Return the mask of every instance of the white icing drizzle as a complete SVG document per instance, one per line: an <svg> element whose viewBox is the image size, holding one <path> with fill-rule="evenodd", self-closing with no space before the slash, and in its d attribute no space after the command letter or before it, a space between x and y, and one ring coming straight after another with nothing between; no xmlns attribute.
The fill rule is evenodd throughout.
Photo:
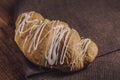
<svg viewBox="0 0 120 80"><path fill-rule="evenodd" d="M38 19L29 20L31 16L32 16L34 12L29 12L31 13L26 13L22 14L22 18L25 18L22 20L20 19L18 23L18 27L15 32L17 33L15 34L20 36L20 37L24 34L28 32L29 34L25 37L23 45L23 50L26 45L26 42L29 41L30 41L30 44L28 48L28 50L29 54L32 50L33 51L37 50L38 46L44 39L48 35L52 32L53 34L50 46L49 48L46 48L45 58L46 58L48 64L50 65L54 65L58 63L58 59L60 59L60 62L59 62L61 65L65 63L64 62L67 51L71 38L73 34L72 32L72 34L69 39L68 36L69 36L71 29L68 27L64 27L64 25L60 24L59 25L59 20L57 21L55 20L45 23L43 21L39 21ZM80 54L70 63L71 67L71 70L74 69L75 62L78 58L83 59L79 57L84 54L85 54L89 45L91 41L91 40L87 38L88 39L83 39L77 44L75 44L75 48L76 48L77 45L79 49L79 46L83 46L81 51L79 52L75 49L75 52ZM43 31L48 24L51 24L52 25L50 30L42 37L41 36ZM33 26L29 27L28 29L24 30L25 28L25 24L29 24L30 23L34 23ZM62 47L61 54L59 51L60 47L60 43L64 38L64 42ZM59 54L60 56L60 57L58 56ZM35 23L36 22L38 23ZM16 37L15 38L16 40Z"/></svg>
<svg viewBox="0 0 120 80"><path fill-rule="evenodd" d="M85 39L81 39L81 41L77 44L75 44L75 48L77 47L77 49L81 46L82 46L82 50L81 48L80 53L79 51L75 49L73 49L76 51L74 52L80 55L77 55L76 59L75 57L74 60L70 63L71 69L72 70L73 70L75 66L76 60L80 60L81 62L81 66L82 64L83 56L84 56L87 50L89 45L91 42L91 40L87 38ZM80 46L78 47L76 46Z"/></svg>
<svg viewBox="0 0 120 80"><path fill-rule="evenodd" d="M54 31L54 33L52 41L50 48L48 52L48 56L47 54L46 59L47 59L49 64L52 65L56 63L54 62L58 63L56 62L58 59L59 50L60 48L59 47L61 46L59 46L61 41L63 38L65 34L66 32L66 34L65 38L64 43L60 57L60 64L63 64L64 62L65 56L67 49L65 47L67 46L67 42L68 36L70 32L70 28L68 27L64 28L64 26L63 25L59 25L53 28L57 30Z"/></svg>

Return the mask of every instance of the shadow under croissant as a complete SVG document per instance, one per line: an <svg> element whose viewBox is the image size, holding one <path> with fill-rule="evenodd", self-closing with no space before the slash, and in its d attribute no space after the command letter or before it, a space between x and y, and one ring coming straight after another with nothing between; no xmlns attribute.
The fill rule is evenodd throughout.
<svg viewBox="0 0 120 80"><path fill-rule="evenodd" d="M58 77L62 77L72 75L76 73L80 72L86 69L88 67L84 67L86 68L76 71L72 72L63 72L59 70L55 69L45 68L40 69L39 72L28 75L26 75L26 78L29 79L30 78L39 76L39 77L48 73L52 74Z"/></svg>
<svg viewBox="0 0 120 80"><path fill-rule="evenodd" d="M85 66L87 66L82 69L77 71L67 72L63 72L59 70L52 68L53 69L49 68L40 67L32 63L28 60L25 58L25 61L28 67L29 68L33 70L33 72L25 74L26 79L28 79L39 76L39 77L46 74L50 74L49 73L58 77L62 77L72 75L79 72L86 70L88 66L88 64L85 64Z"/></svg>
<svg viewBox="0 0 120 80"><path fill-rule="evenodd" d="M27 80L34 77L38 77L39 75L39 77L46 74L50 74L49 73L58 77L62 77L71 75L75 74L79 72L81 72L85 70L89 67L89 64L85 64L85 67L82 69L77 71L69 72L63 72L59 70L55 69L48 68L40 67L36 65L35 65L25 58L25 62L26 62L28 67L33 70L33 73L27 74L25 76ZM97 56L96 58L102 57L110 54L115 52L120 51L120 49L117 49L106 53L103 55Z"/></svg>

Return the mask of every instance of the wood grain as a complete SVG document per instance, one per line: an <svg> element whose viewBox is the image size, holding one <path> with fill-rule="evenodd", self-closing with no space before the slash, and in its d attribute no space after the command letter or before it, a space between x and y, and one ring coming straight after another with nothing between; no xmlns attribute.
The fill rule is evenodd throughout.
<svg viewBox="0 0 120 80"><path fill-rule="evenodd" d="M21 60L22 56L21 58L22 54L21 56L20 51L17 47L15 42L14 41L14 28L12 24L13 24L14 12L14 10L15 0L1 0L0 3L0 80L25 80L24 75L23 77L23 72L22 68L23 69L22 67L23 65Z"/></svg>
<svg viewBox="0 0 120 80"><path fill-rule="evenodd" d="M1 0L0 3L0 24L7 25L11 23L12 23L13 18L14 14L14 12L15 0Z"/></svg>

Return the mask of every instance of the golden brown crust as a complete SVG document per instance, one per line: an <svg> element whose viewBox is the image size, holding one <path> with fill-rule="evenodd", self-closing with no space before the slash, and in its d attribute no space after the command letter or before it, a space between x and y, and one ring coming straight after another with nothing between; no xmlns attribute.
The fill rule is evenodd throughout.
<svg viewBox="0 0 120 80"><path fill-rule="evenodd" d="M18 45L23 52L23 53L27 58L28 59L35 64L39 65L40 66L47 67L51 67L50 63L49 65L46 59L46 55L48 55L49 54L45 51L50 49L54 35L54 31L52 31L46 36L46 35L52 28L52 27L56 27L57 25L61 25L65 27L62 28L69 28L67 23L60 21L57 23L55 23L56 26L51 26L53 25L50 20L46 19L39 14L35 12L31 14L31 12L28 12L26 13L30 15L30 19L29 17L28 21L31 21L36 19L39 20L31 23L25 23L24 25L23 32L25 33L23 34L18 32L20 25L21 24L24 19L25 21L25 16L26 15L22 16L24 13L19 16L18 17L16 21L16 29L15 40ZM80 55L80 53L85 46L81 46L83 45L87 45L88 44L77 45L75 44L79 44L83 39L81 39L77 31L73 29L70 29L70 32L66 41L67 47L66 53L65 56L64 63L62 64L59 63L61 59L62 51L65 41L67 33L66 35L65 33L61 41L59 46L60 46L59 50L58 59L57 58L58 63L52 65L52 67L60 70L66 72L79 70L85 67L86 62L87 64L93 61L97 55L98 51L98 49L96 45L93 41L90 42L86 50L87 51L81 54L83 55ZM34 39L36 40L39 38L34 37L36 32L38 28L34 29L33 27L33 25L37 25L40 24L41 21L46 24L41 34L42 42L38 44L38 46L36 50L35 51L33 46L30 51L29 53L29 49L32 43L30 42ZM31 37L25 42L26 36L27 38L29 34L30 35L29 37ZM29 29L30 29L32 28L34 30L28 31L25 31ZM39 35L35 35L38 37L39 37L40 33ZM24 48L24 43L25 43L25 47ZM43 38L43 37L45 36L47 37ZM37 42L32 41L35 43ZM31 36L30 33L32 34ZM88 43L87 41L86 43Z"/></svg>

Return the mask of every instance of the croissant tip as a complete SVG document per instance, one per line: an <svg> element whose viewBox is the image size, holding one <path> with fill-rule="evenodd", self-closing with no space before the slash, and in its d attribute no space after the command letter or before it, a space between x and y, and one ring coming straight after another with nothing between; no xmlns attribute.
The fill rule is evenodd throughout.
<svg viewBox="0 0 120 80"><path fill-rule="evenodd" d="M98 48L96 44L94 44L96 43L92 41L89 46L86 54L87 54L87 60L88 62L92 62L96 57L98 53Z"/></svg>

